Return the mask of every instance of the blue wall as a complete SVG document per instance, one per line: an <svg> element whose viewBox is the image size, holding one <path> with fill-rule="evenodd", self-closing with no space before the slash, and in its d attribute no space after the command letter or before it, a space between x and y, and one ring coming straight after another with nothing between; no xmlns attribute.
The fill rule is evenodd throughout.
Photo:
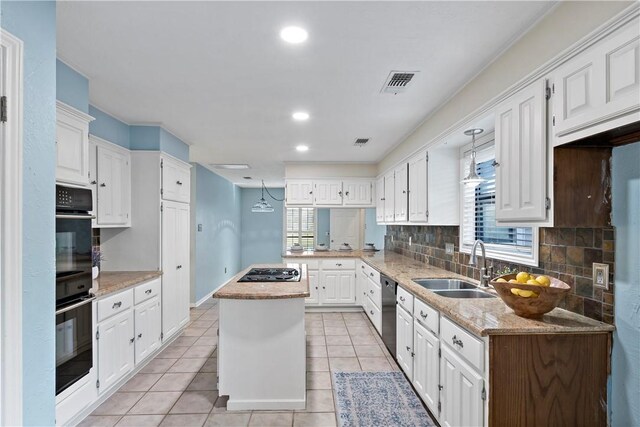
<svg viewBox="0 0 640 427"><path fill-rule="evenodd" d="M261 189L242 188L241 192L242 200L241 215L242 219L241 236L241 268L245 268L252 264L261 263L280 263L282 258L283 244L283 216L284 202L274 201L265 191L265 198L274 208L274 213L251 213L251 208L261 197ZM284 188L275 188L268 190L276 199L284 199Z"/></svg>
<svg viewBox="0 0 640 427"><path fill-rule="evenodd" d="M157 150L165 152L185 162L189 162L189 146L175 136L158 126L135 125L130 127L130 145L132 150Z"/></svg>
<svg viewBox="0 0 640 427"><path fill-rule="evenodd" d="M24 42L23 149L23 321L23 391L24 413L23 424L28 425L53 425L55 418L55 322L55 224L54 220L55 170L56 68L56 7L54 2L12 2L2 1L0 26Z"/></svg>
<svg viewBox="0 0 640 427"><path fill-rule="evenodd" d="M89 113L89 84L88 79L71 68L59 60L56 60L56 93L57 99L85 113Z"/></svg>
<svg viewBox="0 0 640 427"><path fill-rule="evenodd" d="M612 178L613 224L616 229L614 292L615 308L615 326L612 361L611 396L611 426L640 426L640 207L640 141L633 144L613 149Z"/></svg>
<svg viewBox="0 0 640 427"><path fill-rule="evenodd" d="M130 138L130 127L125 123L116 119L110 115L89 104L89 114L96 119L90 123L89 131L91 134L128 149L131 149Z"/></svg>
<svg viewBox="0 0 640 427"><path fill-rule="evenodd" d="M169 154L188 163L189 159L189 146L181 140L176 137L164 129L160 128L160 150Z"/></svg>
<svg viewBox="0 0 640 427"><path fill-rule="evenodd" d="M384 237L386 234L386 225L378 225L376 222L376 212L375 208L369 208L365 210L365 243L374 243L377 249L384 249Z"/></svg>
<svg viewBox="0 0 640 427"><path fill-rule="evenodd" d="M240 243L241 213L241 197L240 188L200 165L195 165L192 185L195 185L195 207L192 203L191 209L195 209L195 226L202 224L202 231L198 232L196 227L195 238L195 261L194 288L195 302L201 299L239 272L241 261Z"/></svg>

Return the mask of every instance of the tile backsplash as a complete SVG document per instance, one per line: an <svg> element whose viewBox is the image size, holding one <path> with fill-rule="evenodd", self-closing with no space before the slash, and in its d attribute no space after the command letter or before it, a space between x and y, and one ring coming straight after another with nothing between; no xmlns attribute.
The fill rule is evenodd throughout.
<svg viewBox="0 0 640 427"><path fill-rule="evenodd" d="M528 271L535 274L547 274L557 278L571 285L573 291L561 302L560 307L610 324L614 324L613 293L615 230L611 227L605 228L539 228L539 267L525 266L498 260L492 260L496 271L506 268ZM385 249L400 253L421 262L479 280L479 269L468 265L470 256L459 251L459 226L422 226L388 225L385 240ZM592 266L593 262L609 264L609 290L603 290L592 285ZM454 244L454 254L446 254L445 247L447 243Z"/></svg>

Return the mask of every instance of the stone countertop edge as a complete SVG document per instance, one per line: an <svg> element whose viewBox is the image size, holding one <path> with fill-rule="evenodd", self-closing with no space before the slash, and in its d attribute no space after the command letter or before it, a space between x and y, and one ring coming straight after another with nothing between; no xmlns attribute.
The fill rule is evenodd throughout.
<svg viewBox="0 0 640 427"><path fill-rule="evenodd" d="M92 292L96 297L100 298L110 294L128 289L142 283L149 281L158 277L162 276L162 271L105 271L100 273L97 279L93 280Z"/></svg>
<svg viewBox="0 0 640 427"><path fill-rule="evenodd" d="M285 264L255 264L245 269L232 278L230 281L213 294L213 298L224 299L257 300L292 299L299 298L306 298L310 296L308 280L307 268L305 264L291 263ZM301 279L297 282L238 282L251 268L281 268L284 267L301 268Z"/></svg>
<svg viewBox="0 0 640 427"><path fill-rule="evenodd" d="M453 272L424 264L397 253L384 251L372 253L354 250L342 257L359 258L373 268L395 281L403 288L447 317L479 336L534 334L579 334L606 333L615 330L614 326L560 308L556 308L539 319L529 319L518 316L499 298L493 288L478 288L496 296L496 298L470 299L457 299L440 296L414 282L413 278L457 278L479 285L478 281ZM287 258L307 258L340 257L344 254L337 251L292 253L288 251L283 255Z"/></svg>

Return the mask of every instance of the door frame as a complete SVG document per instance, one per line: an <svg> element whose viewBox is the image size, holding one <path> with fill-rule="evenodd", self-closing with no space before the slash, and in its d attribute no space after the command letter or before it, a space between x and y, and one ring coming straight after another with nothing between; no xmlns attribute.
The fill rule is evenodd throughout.
<svg viewBox="0 0 640 427"><path fill-rule="evenodd" d="M0 345L0 425L22 425L23 416L22 359L22 222L23 112L23 41L0 28L0 51L3 56L2 67L4 94L8 98L7 113L8 121L1 125L0 131L3 141L0 145L0 161L2 166L0 180L0 202L3 208L0 212L0 295L0 326L2 333Z"/></svg>

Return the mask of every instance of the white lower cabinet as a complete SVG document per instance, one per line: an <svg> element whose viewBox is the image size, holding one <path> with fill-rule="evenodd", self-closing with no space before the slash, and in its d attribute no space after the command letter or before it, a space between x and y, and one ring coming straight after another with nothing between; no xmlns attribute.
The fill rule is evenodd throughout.
<svg viewBox="0 0 640 427"><path fill-rule="evenodd" d="M319 304L319 274L317 270L311 271L309 269L308 274L309 286L310 296L304 300L306 304Z"/></svg>
<svg viewBox="0 0 640 427"><path fill-rule="evenodd" d="M133 369L135 361L134 356L134 316L133 311L129 309L105 320L98 325L98 372L99 390L101 393L107 390L125 375Z"/></svg>
<svg viewBox="0 0 640 427"><path fill-rule="evenodd" d="M327 304L355 304L355 273L352 271L321 271L321 288L320 290L321 302Z"/></svg>
<svg viewBox="0 0 640 427"><path fill-rule="evenodd" d="M398 363L407 376L411 379L413 378L413 358L414 354L413 349L413 316L399 305L397 305L396 312L397 317L396 320L396 356Z"/></svg>
<svg viewBox="0 0 640 427"><path fill-rule="evenodd" d="M161 341L161 314L160 297L157 296L136 306L134 310L135 330L136 337L135 346L135 361L136 365L143 361L151 354L160 347Z"/></svg>
<svg viewBox="0 0 640 427"><path fill-rule="evenodd" d="M335 305L342 306L361 304L356 298L356 260L352 258L351 259L283 258L283 263L288 264L306 264L308 275L310 296L305 299L305 304L309 306Z"/></svg>
<svg viewBox="0 0 640 427"><path fill-rule="evenodd" d="M439 392L439 380L440 358L439 354L440 344L440 339L428 330L416 319L414 325L413 348L414 346L413 377L413 385L420 396L432 413L438 414Z"/></svg>
<svg viewBox="0 0 640 427"><path fill-rule="evenodd" d="M483 398L484 382L483 377L468 365L447 345L441 345L442 358L440 365L440 381L442 388L440 419L441 426L482 426L484 421L483 412L484 402Z"/></svg>

